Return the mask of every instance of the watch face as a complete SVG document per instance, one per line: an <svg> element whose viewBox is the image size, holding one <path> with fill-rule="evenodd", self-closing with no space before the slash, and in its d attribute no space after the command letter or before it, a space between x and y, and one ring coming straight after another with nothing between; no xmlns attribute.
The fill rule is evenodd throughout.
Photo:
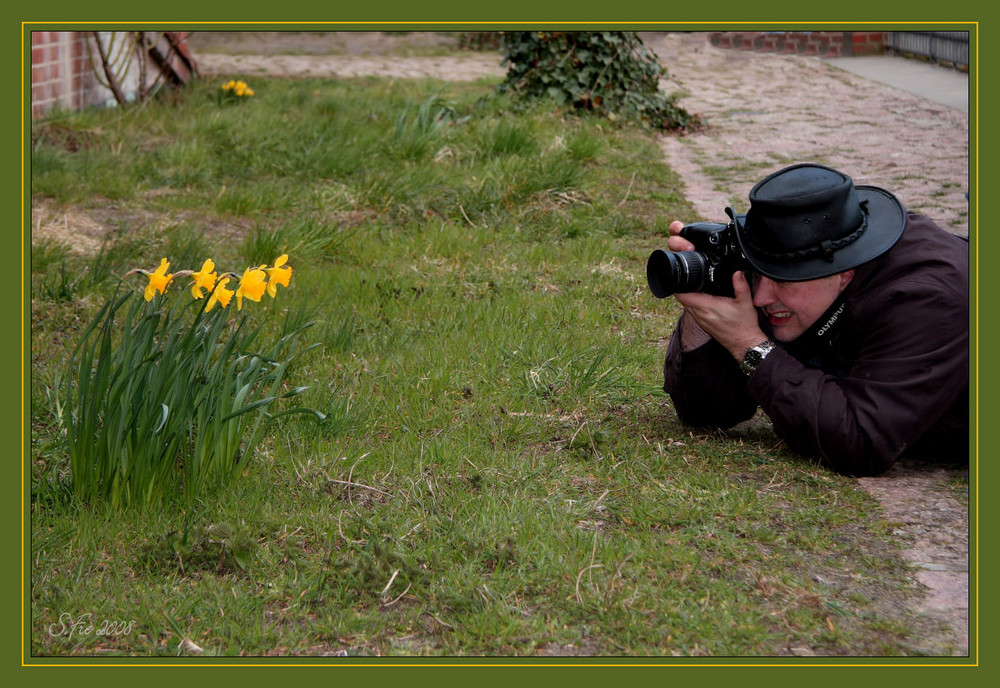
<svg viewBox="0 0 1000 688"><path fill-rule="evenodd" d="M748 375L752 374L767 354L771 351L772 346L767 346L768 342L765 342L764 344L748 349L744 355L741 365L742 370Z"/></svg>

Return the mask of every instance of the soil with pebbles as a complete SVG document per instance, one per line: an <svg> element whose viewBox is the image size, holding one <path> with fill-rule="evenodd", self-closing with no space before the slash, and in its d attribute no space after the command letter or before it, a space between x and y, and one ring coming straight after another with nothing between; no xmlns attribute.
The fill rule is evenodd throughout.
<svg viewBox="0 0 1000 688"><path fill-rule="evenodd" d="M789 163L808 160L828 164L851 174L857 184L875 184L892 190L908 208L921 211L952 232L968 236L969 133L968 114L889 86L862 78L811 57L766 54L714 48L701 33L643 33L643 40L670 70L661 87L682 93L681 105L709 123L701 132L681 136L665 135L659 139L666 160L685 182L685 194L700 219L719 221L727 204L743 209L752 182ZM467 53L459 57L427 55L436 46L454 46L455 37L434 33L343 32L339 33L262 32L225 34L208 32L191 35L189 42L201 75L251 78L255 76L326 77L376 76L465 80L504 75L498 53ZM909 545L903 553L913 565L916 583L927 591L917 609L922 619L918 651L930 654L969 655L969 562L968 469L902 462L882 477L858 479L859 484L879 500L888 519Z"/></svg>

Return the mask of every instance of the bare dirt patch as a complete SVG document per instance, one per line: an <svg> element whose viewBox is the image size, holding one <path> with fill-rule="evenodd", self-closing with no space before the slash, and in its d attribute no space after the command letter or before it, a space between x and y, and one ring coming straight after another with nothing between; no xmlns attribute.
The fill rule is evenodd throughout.
<svg viewBox="0 0 1000 688"><path fill-rule="evenodd" d="M162 213L125 207L112 203L87 208L77 207L57 207L46 199L33 199L31 211L31 240L33 244L49 241L66 246L69 250L80 255L95 255L119 238L137 231L149 231L161 236L189 222L197 222L203 226L206 239L213 244L242 239L253 230L248 224L237 219L231 222L215 220L205 225L203 218L188 213Z"/></svg>
<svg viewBox="0 0 1000 688"><path fill-rule="evenodd" d="M85 255L97 254L106 239L109 231L107 226L97 221L85 212L73 209L55 210L46 202L33 202L31 214L32 222L31 239L33 243L48 241L64 245L74 252Z"/></svg>
<svg viewBox="0 0 1000 688"><path fill-rule="evenodd" d="M435 50L444 53L458 49L455 35L432 33L338 32L321 33L267 32L249 34L221 33L193 34L190 41L202 77L273 76L330 78L335 77L380 76L392 78L435 78L451 81L466 81L489 77L501 77L506 73L497 52L465 52L460 55L432 54Z"/></svg>
<svg viewBox="0 0 1000 688"><path fill-rule="evenodd" d="M359 31L328 32L314 31L209 31L191 33L187 40L189 46L199 59L211 54L240 55L347 55L351 56L392 55L408 57L458 49L458 38L454 33L440 32L405 32Z"/></svg>

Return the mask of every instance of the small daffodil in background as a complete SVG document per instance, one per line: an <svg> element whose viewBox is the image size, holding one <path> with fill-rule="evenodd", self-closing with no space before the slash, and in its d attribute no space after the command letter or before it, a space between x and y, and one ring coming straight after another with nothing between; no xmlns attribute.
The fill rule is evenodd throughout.
<svg viewBox="0 0 1000 688"><path fill-rule="evenodd" d="M221 88L223 96L231 99L240 100L254 96L254 91L247 83L241 80L230 80L222 84Z"/></svg>
<svg viewBox="0 0 1000 688"><path fill-rule="evenodd" d="M164 293L173 276L167 273L169 269L170 264L166 258L163 258L158 268L152 273L140 271L149 278L149 282L145 290L144 297L146 301L151 301L157 292Z"/></svg>
<svg viewBox="0 0 1000 688"><path fill-rule="evenodd" d="M207 290L211 292L218 276L214 271L215 265L211 259L207 259L204 263L200 271L192 274L193 284L191 289L193 297L197 299L203 298L202 289Z"/></svg>
<svg viewBox="0 0 1000 688"><path fill-rule="evenodd" d="M276 297L277 287L280 283L281 286L288 287L292 272L291 266L284 267L288 259L287 254L283 254L276 259L273 267L268 268L264 268L267 275L267 292L272 298Z"/></svg>

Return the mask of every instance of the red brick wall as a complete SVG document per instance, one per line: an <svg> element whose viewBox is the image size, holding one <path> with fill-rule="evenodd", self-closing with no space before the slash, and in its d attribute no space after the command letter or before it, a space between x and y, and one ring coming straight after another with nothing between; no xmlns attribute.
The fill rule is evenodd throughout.
<svg viewBox="0 0 1000 688"><path fill-rule="evenodd" d="M60 32L36 31L31 33L31 107L32 117L43 114L56 105L70 110L105 102L112 95L99 84L93 74L84 41L84 34L80 32Z"/></svg>
<svg viewBox="0 0 1000 688"><path fill-rule="evenodd" d="M887 32L849 32L852 44L852 55L878 55L886 53L887 43Z"/></svg>
<svg viewBox="0 0 1000 688"><path fill-rule="evenodd" d="M853 55L865 55L884 54L886 47L886 32L711 32L710 39L712 44L721 48L729 48L765 52L833 57Z"/></svg>
<svg viewBox="0 0 1000 688"><path fill-rule="evenodd" d="M43 115L56 106L68 109L75 109L115 102L113 92L101 84L95 75L87 49L85 32L58 32L36 31L31 33L31 108L32 118ZM158 38L155 49L162 55L167 56L172 72L169 80L187 82L193 75L191 61L184 40L184 34L172 34L173 46L162 35ZM133 72L128 81L122 85L126 89L137 90L137 75ZM157 35L147 33L147 37L152 41ZM99 59L94 49L95 62ZM107 34L102 34L108 42Z"/></svg>

